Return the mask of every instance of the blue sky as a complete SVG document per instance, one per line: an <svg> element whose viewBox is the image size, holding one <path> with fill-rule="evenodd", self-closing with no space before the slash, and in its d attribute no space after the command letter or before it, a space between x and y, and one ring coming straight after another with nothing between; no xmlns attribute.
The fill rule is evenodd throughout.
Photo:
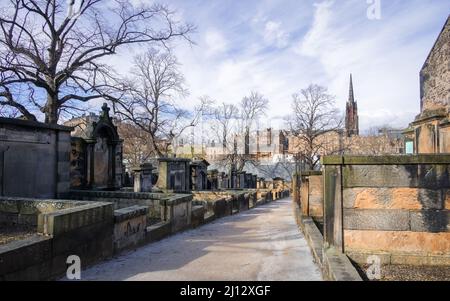
<svg viewBox="0 0 450 301"><path fill-rule="evenodd" d="M356 100L359 104L361 129L387 124L398 127L406 127L419 112L419 72L450 12L450 0L381 0L381 20L371 20L367 17L368 1L364 0L215 0L172 0L165 2L177 11L180 18L197 26L197 32L192 36L197 45L177 44L176 51L190 91L189 101L182 101L186 105L190 105L205 94L221 102L237 103L253 89L262 93L271 101L268 117L261 121L261 127L270 126L279 127L283 126L283 117L290 113L292 94L314 82L327 87L332 94L336 96L337 104L343 111L348 95L349 74L353 73ZM132 0L138 2L145 0Z"/></svg>

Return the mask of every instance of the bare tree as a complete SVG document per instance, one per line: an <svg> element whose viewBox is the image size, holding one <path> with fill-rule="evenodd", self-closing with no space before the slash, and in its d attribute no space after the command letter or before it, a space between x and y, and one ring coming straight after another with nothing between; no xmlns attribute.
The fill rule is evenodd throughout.
<svg viewBox="0 0 450 301"><path fill-rule="evenodd" d="M135 57L135 65L132 71L132 77L127 80L127 93L120 98L116 98L112 101L114 112L125 122L130 122L149 135L149 141L154 151L154 155L159 157L168 156L169 148L175 138L179 136L184 130L197 124L202 114L203 106L195 108L193 113L182 109L178 106L174 100L178 96L187 96L187 91L184 85L184 78L178 67L179 65L175 56L168 51L162 51L151 48L144 54Z"/></svg>
<svg viewBox="0 0 450 301"><path fill-rule="evenodd" d="M335 105L335 97L329 94L326 88L316 85L311 85L293 95L293 101L292 105L293 113L289 121L291 132L296 137L297 144L294 148L303 154L306 162L310 169L315 169L320 161L320 156L327 153L332 149L339 148L339 144L335 147L336 140L334 134L341 136L339 132L342 122L339 112ZM333 136L332 139L327 139L327 134ZM329 145L331 140L334 145Z"/></svg>
<svg viewBox="0 0 450 301"><path fill-rule="evenodd" d="M220 160L218 160L217 164L227 169L233 169L237 171L243 171L248 163L252 163L256 164L255 157L250 154L250 133L259 118L263 116L266 112L268 107L268 100L262 95L257 92L251 92L250 96L243 98L239 104L239 107L224 103L214 109L215 124L213 128L222 142L223 153Z"/></svg>
<svg viewBox="0 0 450 301"><path fill-rule="evenodd" d="M121 122L117 122L117 126L120 137L123 139L123 159L125 164L129 167L137 166L142 163L147 161L155 153L153 148L151 144L149 143L150 139L149 134L143 131L135 125L131 123Z"/></svg>
<svg viewBox="0 0 450 301"><path fill-rule="evenodd" d="M240 104L240 111L243 131L244 137L249 137L251 129L258 119L264 115L268 109L268 105L269 101L262 95L257 92L253 92L247 97L243 98ZM249 145L246 141L246 149L245 151L248 155L248 149Z"/></svg>
<svg viewBox="0 0 450 301"><path fill-rule="evenodd" d="M234 140L234 148L230 158L233 165L235 165L238 171L243 171L247 163L256 162L250 153L250 134L258 119L265 115L268 108L269 101L260 93L252 91L250 95L242 99L240 105L240 123L238 126L238 130L235 136L235 139L243 139L244 148L243 151L239 150L237 145L238 141Z"/></svg>
<svg viewBox="0 0 450 301"><path fill-rule="evenodd" d="M38 109L45 114L45 123L56 124L61 112L79 110L79 103L99 98L107 98L112 87L107 84L113 73L112 67L105 64L105 58L114 54L125 45L145 44L154 42L167 43L177 36L188 39L188 35L195 28L188 24L181 24L175 20L174 12L161 5L144 6L136 8L127 0L114 1L98 0L9 0L7 5L0 8L0 105L11 107L20 112L27 119L36 120L34 112ZM28 91L25 97L16 97L19 91Z"/></svg>
<svg viewBox="0 0 450 301"><path fill-rule="evenodd" d="M229 146L229 142L233 132L233 122L237 119L239 111L237 107L232 104L222 103L213 109L214 122L212 126L214 131L215 131L217 136L221 142L225 152Z"/></svg>

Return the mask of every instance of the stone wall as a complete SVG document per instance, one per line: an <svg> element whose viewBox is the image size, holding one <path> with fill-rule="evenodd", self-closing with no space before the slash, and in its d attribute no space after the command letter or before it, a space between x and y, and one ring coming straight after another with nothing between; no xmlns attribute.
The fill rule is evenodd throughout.
<svg viewBox="0 0 450 301"><path fill-rule="evenodd" d="M419 155L418 156L342 157L323 157L324 171L324 220L324 238L326 242L361 260L360 254L384 254L384 264L450 264L450 155Z"/></svg>
<svg viewBox="0 0 450 301"><path fill-rule="evenodd" d="M433 111L443 107L448 108L450 101L450 16L444 26L444 27L430 53L420 73L421 85L421 105L422 113L425 111Z"/></svg>
<svg viewBox="0 0 450 301"><path fill-rule="evenodd" d="M219 218L231 215L240 211L241 208L248 208L249 199L245 197L245 191L215 191L213 192L193 192L193 199L196 204L202 204L206 210L205 215L207 219L212 217L215 218Z"/></svg>
<svg viewBox="0 0 450 301"><path fill-rule="evenodd" d="M323 179L322 172L318 171L310 171L308 172L302 172L301 177L300 199L299 199L302 212L303 216L309 216L316 220L323 221Z"/></svg>
<svg viewBox="0 0 450 301"><path fill-rule="evenodd" d="M148 207L142 206L133 206L127 208L119 209L114 211L114 253L117 253L123 250L140 246L145 242L145 238L147 225L147 219Z"/></svg>
<svg viewBox="0 0 450 301"><path fill-rule="evenodd" d="M69 171L70 135L71 128L67 127L52 125L48 125L36 122L5 118L0 118L0 196L21 197L57 198L60 194L68 190L70 185Z"/></svg>
<svg viewBox="0 0 450 301"><path fill-rule="evenodd" d="M207 192L203 191L201 192L193 192L194 199L193 204L196 206L201 206L205 209L205 214L204 218L205 222L213 219L231 215L241 212L246 211L259 205L273 201L271 190L251 189L247 190L231 190Z"/></svg>
<svg viewBox="0 0 450 301"><path fill-rule="evenodd" d="M405 133L408 139L414 143L414 153L425 154L450 153L450 45L450 16L428 56L420 73L421 107L421 111L409 128Z"/></svg>
<svg viewBox="0 0 450 301"><path fill-rule="evenodd" d="M49 280L64 276L67 269L66 261L69 255L79 256L83 268L93 264L112 255L113 249L113 211L112 204L107 203L52 200L39 200L20 198L0 198L0 216L16 215L18 220L35 222L37 227L37 234L27 238L11 242L0 246L0 280ZM20 219L25 215L29 217L25 219Z"/></svg>
<svg viewBox="0 0 450 301"><path fill-rule="evenodd" d="M115 209L122 209L134 206L143 206L148 208L147 215L147 224L149 225L160 222L169 222L172 227L172 231L176 232L182 229L190 227L191 220L192 200L192 196L184 194L164 193L140 193L116 191L71 191L65 195L67 198L94 201L109 202L113 203Z"/></svg>

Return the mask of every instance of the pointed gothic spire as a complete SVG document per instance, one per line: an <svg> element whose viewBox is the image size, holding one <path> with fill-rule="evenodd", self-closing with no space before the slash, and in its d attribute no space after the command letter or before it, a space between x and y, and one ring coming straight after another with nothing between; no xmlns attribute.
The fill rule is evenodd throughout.
<svg viewBox="0 0 450 301"><path fill-rule="evenodd" d="M354 97L353 83L352 80L352 74L350 74L350 80L349 95L349 101L350 103L354 103L355 102Z"/></svg>

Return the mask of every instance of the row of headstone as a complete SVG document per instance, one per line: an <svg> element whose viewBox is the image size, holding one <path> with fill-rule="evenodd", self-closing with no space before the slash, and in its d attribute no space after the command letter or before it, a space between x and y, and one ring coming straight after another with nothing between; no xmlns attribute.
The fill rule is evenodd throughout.
<svg viewBox="0 0 450 301"><path fill-rule="evenodd" d="M192 160L180 158L162 158L158 160L158 179L156 185L159 189L178 192L201 191L227 189L245 189L268 188L264 178L258 178L257 175L245 172L237 172L232 170L229 174L215 170L208 170L209 163L205 160ZM133 168L134 188L134 192L148 192L152 191L152 174L155 167L147 163Z"/></svg>
<svg viewBox="0 0 450 301"><path fill-rule="evenodd" d="M231 171L229 175L223 172L217 173L217 177L218 189L254 189L258 188L258 184L261 180L264 181L264 179L258 177L250 173L245 172L241 172Z"/></svg>
<svg viewBox="0 0 450 301"><path fill-rule="evenodd" d="M105 103L99 116L94 114L70 120L66 125L74 127L71 136L70 171L71 189L117 190L126 187L134 186L134 192L151 192L156 180L154 171L157 167L147 162L131 169L131 174L126 174L123 167L122 140L119 136L117 128L109 114L110 109ZM253 189L265 187L264 179L260 179L255 175L245 172L239 172L233 167L228 174L220 173L216 170L207 171L210 164L205 159L159 158L158 163L158 172L156 186L160 189L170 191L182 192L227 189Z"/></svg>

